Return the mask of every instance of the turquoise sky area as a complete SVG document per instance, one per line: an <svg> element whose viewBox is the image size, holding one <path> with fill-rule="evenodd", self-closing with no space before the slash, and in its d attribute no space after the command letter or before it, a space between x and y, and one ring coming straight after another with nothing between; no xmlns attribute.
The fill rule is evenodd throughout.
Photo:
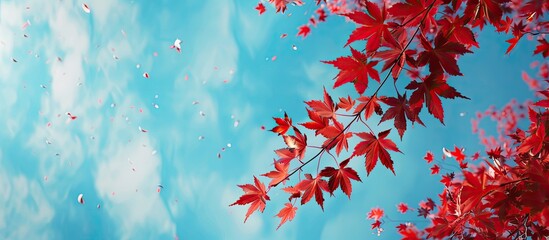
<svg viewBox="0 0 549 240"><path fill-rule="evenodd" d="M273 117L282 117L285 110L296 123L306 122L307 117L303 101L322 98L323 86L336 98L354 92L352 85L332 90L336 69L319 61L350 55L349 48L342 48L355 25L340 17L330 16L304 39L296 36L298 26L306 23L314 10L313 0L300 7L290 6L286 14L275 14L274 8L266 2L267 12L260 16L254 8L258 2L239 0L154 0L90 0L86 2L91 12L84 11L81 0L0 0L0 9L0 201L0 239L396 239L396 223L385 218L383 233L378 237L366 215L372 207L381 207L393 221L410 221L425 227L426 221L412 213L404 215L397 212L396 205L402 201L413 207L428 197L435 199L442 188L438 175L432 175L422 156L431 149L439 160L442 147L463 146L468 155L483 149L477 137L471 134L470 118L492 105L503 106L512 98L522 101L533 96L521 79L522 70L535 75L529 64L541 58L532 56L534 43L523 38L510 55L505 55L509 36L496 34L489 26L478 38L480 48L458 60L464 77L453 77L448 81L471 100L443 100L447 125L441 124L424 110L421 116L427 127L411 126L401 142L395 130L389 135L404 154L393 153L396 176L380 164L367 178L363 160L357 158L349 164L358 171L363 183L354 183L350 201L339 189L332 198L325 194L324 212L313 202L299 207L295 219L276 230L279 220L275 216L287 200L287 194L276 188L269 192L271 199L263 214L255 213L243 224L247 206L228 207L243 193L237 184L251 183L255 176L271 171L275 149L285 147L282 138L260 127L273 128ZM380 117L374 117L371 124L375 131L388 129L392 124L377 125ZM170 47L176 39L181 39L181 53ZM307 132L310 144L320 144L312 132ZM390 84L381 94L395 94ZM304 171L317 173L314 164ZM83 193L84 205L76 200ZM352 131L367 131L357 125ZM405 85L408 78L402 78L400 84ZM363 42L352 45L359 49ZM446 166L442 172L454 169ZM315 153L309 149L308 157Z"/></svg>

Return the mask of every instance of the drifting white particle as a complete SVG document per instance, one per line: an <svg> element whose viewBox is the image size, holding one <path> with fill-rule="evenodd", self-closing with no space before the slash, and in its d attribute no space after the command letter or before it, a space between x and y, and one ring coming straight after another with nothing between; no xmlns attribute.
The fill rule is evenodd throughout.
<svg viewBox="0 0 549 240"><path fill-rule="evenodd" d="M52 144L51 141L50 141L47 139L45 140L46 144L51 145Z"/></svg>
<svg viewBox="0 0 549 240"><path fill-rule="evenodd" d="M80 204L84 204L84 201L83 194L79 194L77 198L77 199Z"/></svg>
<svg viewBox="0 0 549 240"><path fill-rule="evenodd" d="M229 142L227 145L228 148L231 148L232 146L231 142L230 144Z"/></svg>
<svg viewBox="0 0 549 240"><path fill-rule="evenodd" d="M231 115L231 119L234 119L236 117L233 115Z"/></svg>
<svg viewBox="0 0 549 240"><path fill-rule="evenodd" d="M136 68L139 69L141 67L140 64L136 64Z"/></svg>
<svg viewBox="0 0 549 240"><path fill-rule="evenodd" d="M465 112L461 112L459 115L461 117L463 117L467 114Z"/></svg>
<svg viewBox="0 0 549 240"><path fill-rule="evenodd" d="M112 108L116 107L116 104L115 103L111 103L110 107Z"/></svg>
<svg viewBox="0 0 549 240"><path fill-rule="evenodd" d="M194 101L193 100L192 105L196 105L199 104L199 101Z"/></svg>
<svg viewBox="0 0 549 240"><path fill-rule="evenodd" d="M159 105L157 104L153 104L154 108L158 109L159 107Z"/></svg>
<svg viewBox="0 0 549 240"><path fill-rule="evenodd" d="M296 45L292 45L292 48L295 52L297 50L297 46Z"/></svg>
<svg viewBox="0 0 549 240"><path fill-rule="evenodd" d="M159 95L157 94L153 97L156 99L160 98L159 97Z"/></svg>
<svg viewBox="0 0 549 240"><path fill-rule="evenodd" d="M203 118L205 115L206 114L202 111L200 111L199 113Z"/></svg>
<svg viewBox="0 0 549 240"><path fill-rule="evenodd" d="M138 127L139 131L146 133L147 132L149 131L145 129L140 127L141 126Z"/></svg>
<svg viewBox="0 0 549 240"><path fill-rule="evenodd" d="M217 155L218 158L221 158L221 154L219 152Z"/></svg>
<svg viewBox="0 0 549 240"><path fill-rule="evenodd" d="M240 121L239 120L235 120L237 121L234 121L233 125L235 128L238 127Z"/></svg>
<svg viewBox="0 0 549 240"><path fill-rule="evenodd" d="M97 209L100 209L101 207L101 205L99 204L97 204Z"/></svg>
<svg viewBox="0 0 549 240"><path fill-rule="evenodd" d="M199 135L198 140L202 140L206 137L203 136L200 136Z"/></svg>
<svg viewBox="0 0 549 240"><path fill-rule="evenodd" d="M143 75L144 78L149 78L150 77L148 73L146 72L144 72Z"/></svg>
<svg viewBox="0 0 549 240"><path fill-rule="evenodd" d="M151 154L152 155L156 155L157 151L155 150L153 150Z"/></svg>
<svg viewBox="0 0 549 240"><path fill-rule="evenodd" d="M84 12L89 14L91 11L91 10L87 4L83 3L82 4L82 8Z"/></svg>
<svg viewBox="0 0 549 240"><path fill-rule="evenodd" d="M48 88L46 87L48 86L40 84L40 87L44 89Z"/></svg>

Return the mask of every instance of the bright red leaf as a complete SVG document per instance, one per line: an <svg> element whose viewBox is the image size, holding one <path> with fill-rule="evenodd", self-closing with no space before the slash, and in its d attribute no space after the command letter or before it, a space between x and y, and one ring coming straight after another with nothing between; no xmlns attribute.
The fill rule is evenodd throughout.
<svg viewBox="0 0 549 240"><path fill-rule="evenodd" d="M382 42L387 42L397 46L398 44L389 30L389 25L385 24L385 21L388 15L384 4L381 10L377 4L369 1L365 3L368 14L360 11L344 14L344 16L349 17L353 21L361 26L354 30L351 34L345 46L346 46L357 40L367 40L366 49L367 52L371 52L375 51L380 47Z"/></svg>
<svg viewBox="0 0 549 240"><path fill-rule="evenodd" d="M380 115L383 113L381 106L380 108L379 100L380 99L375 96L371 98L364 96L362 96L357 99L360 103L355 109L354 114L356 114L362 110L364 111L365 120L367 120L371 117L374 112Z"/></svg>
<svg viewBox="0 0 549 240"><path fill-rule="evenodd" d="M427 163L431 163L434 159L434 156L432 152L428 151L425 156L424 159L425 161L426 159Z"/></svg>
<svg viewBox="0 0 549 240"><path fill-rule="evenodd" d="M329 177L328 185L331 194L340 186L341 190L350 198L352 191L351 179L357 181L361 181L361 180L356 171L350 167L346 167L350 159L346 159L339 164L339 170L332 167L327 167L318 174L325 177Z"/></svg>
<svg viewBox="0 0 549 240"><path fill-rule="evenodd" d="M407 212L409 210L409 206L405 203L399 203L397 206L398 211L403 214Z"/></svg>
<svg viewBox="0 0 549 240"><path fill-rule="evenodd" d="M297 188L304 192L301 198L301 203L302 205L308 202L314 195L316 201L323 210L323 204L324 200L322 191L330 192L329 191L328 183L322 179L320 175L313 179L311 174L305 174L305 178L295 186Z"/></svg>
<svg viewBox="0 0 549 240"><path fill-rule="evenodd" d="M376 208L372 208L368 214L367 218L370 219L375 219L373 220L378 221L383 217L384 213L384 210L378 207L374 207Z"/></svg>
<svg viewBox="0 0 549 240"><path fill-rule="evenodd" d="M463 15L466 23L471 21L475 21L474 25L478 25L482 28L487 19L492 25L497 26L500 21L503 14L503 4L511 0L469 0L464 11Z"/></svg>
<svg viewBox="0 0 549 240"><path fill-rule="evenodd" d="M330 95L327 93L325 87L324 89L324 99L323 101L317 100L313 100L305 102L307 105L321 117L327 118L331 118L335 117L336 106L335 105Z"/></svg>
<svg viewBox="0 0 549 240"><path fill-rule="evenodd" d="M260 2L255 8L259 13L260 15L264 13L266 10L265 5L264 7L263 3Z"/></svg>
<svg viewBox="0 0 549 240"><path fill-rule="evenodd" d="M397 79L400 73L404 67L406 60L410 65L410 60L413 60L410 55L414 55L417 51L408 49L404 50L408 40L407 36L406 31L401 31L401 33L398 37L397 45L383 44L388 48L387 50L379 51L375 54L375 57L383 59L384 64L382 68L382 72L383 72L390 68L394 65L392 72L393 79Z"/></svg>
<svg viewBox="0 0 549 240"><path fill-rule="evenodd" d="M318 135L320 131L327 127L329 124L329 118L323 117L322 117L315 111L308 109L307 108L308 115L309 117L312 121L300 124L308 129L313 130L315 130L315 135Z"/></svg>
<svg viewBox="0 0 549 240"><path fill-rule="evenodd" d="M339 100L340 100L338 104L337 103L338 108L343 109L346 111L347 111L351 110L354 106L356 101L349 96L346 97L348 98L340 97Z"/></svg>
<svg viewBox="0 0 549 240"><path fill-rule="evenodd" d="M335 60L331 61L321 61L325 63L331 64L340 70L336 78L333 88L336 88L346 83L354 83L355 88L359 94L363 94L368 86L368 76L376 81L380 82L380 78L378 73L374 66L377 65L378 61L372 61L368 62L368 57L364 54L351 47L352 56L340 57Z"/></svg>
<svg viewBox="0 0 549 240"><path fill-rule="evenodd" d="M535 51L534 49L534 54L539 54L541 53L544 58L545 58L549 57L549 41L548 43L546 39L540 39L539 41L538 39L539 45L537 45Z"/></svg>
<svg viewBox="0 0 549 240"><path fill-rule="evenodd" d="M292 125L292 121L285 112L284 114L284 118L273 118L275 121L277 125L277 126L270 130L273 132L278 133L278 135L285 135L285 134Z"/></svg>
<svg viewBox="0 0 549 240"><path fill-rule="evenodd" d="M327 138L322 146L326 149L330 150L334 147L336 147L336 153L338 157L343 148L348 151L348 138L353 137L351 132L344 133L344 127L341 123L334 119L333 120L334 124L326 127L318 132Z"/></svg>
<svg viewBox="0 0 549 240"><path fill-rule="evenodd" d="M290 203L285 203L285 207L282 209L280 211L276 216L282 219L281 220L281 221L277 228L277 230L281 226L287 221L292 221L295 216L297 209L297 207L295 207Z"/></svg>
<svg viewBox="0 0 549 240"><path fill-rule="evenodd" d="M378 159L380 160L383 165L389 169L395 174L393 167L393 162L387 149L393 151L397 152L401 152L393 141L389 139L385 139L390 132L391 129L378 133L378 137L370 133L356 133L356 135L364 140L356 145L354 150L353 155L358 156L366 154L366 168L368 176L374 168L376 164Z"/></svg>
<svg viewBox="0 0 549 240"><path fill-rule="evenodd" d="M449 16L439 20L438 23L441 27L440 31L446 36L448 37L449 41L459 43L465 45L471 45L480 48L471 29L464 24L463 19L456 16L453 17Z"/></svg>
<svg viewBox="0 0 549 240"><path fill-rule="evenodd" d="M440 167L438 165L434 164L433 167L429 168L431 169L431 174L432 174L434 175L439 173L440 169Z"/></svg>
<svg viewBox="0 0 549 240"><path fill-rule="evenodd" d="M294 127L295 136L284 135L283 137L284 141L290 150L292 152L293 152L298 159L303 159L304 157L307 145L307 136L301 133L298 129Z"/></svg>
<svg viewBox="0 0 549 240"><path fill-rule="evenodd" d="M422 19L425 14L425 11L428 7L434 0L407 0L404 2L397 2L388 9L388 11L391 15L400 20L402 24L406 23L405 27L416 27L420 24ZM438 10L438 6L442 3L438 0L433 3L433 6L429 12L423 23L425 29L429 29L437 25L434 17Z"/></svg>
<svg viewBox="0 0 549 240"><path fill-rule="evenodd" d="M254 185L250 184L238 185L244 191L244 195L243 195L235 202L228 206L238 205L242 205L251 204L246 214L244 222L246 222L247 218L254 212L258 210L262 212L264 211L266 205L266 201L270 199L266 192L264 184L262 183L254 176Z"/></svg>
<svg viewBox="0 0 549 240"><path fill-rule="evenodd" d="M311 30L309 26L307 25L303 25L299 27L298 30L297 36L302 36L303 38L307 37Z"/></svg>
<svg viewBox="0 0 549 240"><path fill-rule="evenodd" d="M285 183L286 178L288 175L289 163L279 162L274 161L275 170L269 172L261 175L272 179L270 183L269 182L269 186L273 186L281 182Z"/></svg>

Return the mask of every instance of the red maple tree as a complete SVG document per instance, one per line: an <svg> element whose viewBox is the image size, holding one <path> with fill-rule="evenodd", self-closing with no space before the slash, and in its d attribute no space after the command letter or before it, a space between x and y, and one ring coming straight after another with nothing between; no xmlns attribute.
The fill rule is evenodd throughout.
<svg viewBox="0 0 549 240"><path fill-rule="evenodd" d="M298 208L297 200L306 205L313 198L322 209L325 193L333 194L338 188L350 198L353 181L361 181L357 171L347 165L351 161L364 161L365 171L368 175L375 167L378 160L394 173L392 153L401 152L395 143L388 138L391 129L376 133L370 127L370 117L375 113L381 116L381 122L393 120L401 140L406 131L407 121L424 125L419 116L424 106L429 114L444 124L444 110L441 99L467 98L451 85L449 81L462 74L459 68L459 56L473 53L479 46L474 37L488 25L493 25L497 31L512 35L507 52L511 52L519 40L526 36L537 39L537 45L533 52L547 58L549 54L549 44L544 34L549 33L549 21L543 20L549 10L549 0L406 0L400 1L336 0L330 1L316 0L317 9L307 25L300 26L298 34L305 37L313 31L310 27L326 20L327 16L346 17L358 26L349 36L345 47L350 47L351 55L324 62L339 69L333 88L352 83L357 91L334 102L332 96L324 89L323 100L305 101L310 121L296 125L286 113L283 118L274 117L276 125L271 131L281 136L287 147L274 151L279 158L274 162L274 170L261 175L271 179L268 189L254 176L254 184L239 185L245 192L233 205L250 205L245 220L256 210L264 211L269 191L281 184L290 185L281 189L290 195L287 202L277 215L281 220L279 227L294 218ZM430 220L430 225L422 230L410 223L396 225L396 230L406 239L438 238L485 239L511 238L516 239L541 239L549 235L549 111L549 62L538 64L539 75L535 78L523 74L524 79L536 93L537 101L520 104L513 101L501 110L489 109L472 120L473 131L487 148L484 153L477 152L468 156L463 148L457 146L452 150L444 149L443 158L455 159L460 167L460 171L448 172L433 162L435 158L431 151L425 157L433 174L440 174L444 188L438 196L438 204L430 198L413 208L401 202L397 207L402 214L413 212ZM324 154L330 155L336 164L309 174L305 167L314 161L321 162ZM484 130L478 128L478 122L488 117L496 121L498 136L487 136ZM385 215L383 209L373 208L367 216L374 220L372 228L380 230ZM302 0L269 0L279 12L284 12L290 3L297 6L304 5ZM394 96L381 96L377 94L391 75L394 81L395 91ZM317 147L308 145L306 131L310 130L323 144ZM310 157L305 159L306 149L313 147L320 149ZM349 127L361 123L366 131L355 132ZM348 146L351 137L359 141L355 146ZM266 10L260 2L257 8L261 14ZM521 129L520 121L529 123L527 129ZM397 89L396 81L403 82L404 89ZM380 83L374 87L369 82L370 78ZM386 75L381 79L378 66ZM290 177L296 174L304 176L296 179ZM363 96L367 89L374 93ZM337 160L343 152L347 157ZM408 76L402 75L404 69Z"/></svg>

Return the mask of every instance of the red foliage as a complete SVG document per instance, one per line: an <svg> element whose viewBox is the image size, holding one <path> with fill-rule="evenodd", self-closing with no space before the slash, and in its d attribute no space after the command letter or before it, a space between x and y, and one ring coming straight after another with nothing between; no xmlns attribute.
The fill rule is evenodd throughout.
<svg viewBox="0 0 549 240"><path fill-rule="evenodd" d="M270 188L289 180L294 173L304 177L293 179L292 186L281 189L290 195L288 201L277 215L281 220L279 226L293 219L297 209L294 205L298 199L304 205L314 198L323 210L324 192L332 194L338 188L350 198L352 193L351 180L360 181L359 173L348 164L351 160L364 155L367 176L373 171L378 160L394 173L395 162L388 151L401 152L388 136L391 129L375 134L368 124L374 112L382 117L380 122L392 121L401 139L407 129L407 120L424 125L419 116L425 105L429 114L444 124L444 109L441 99L467 98L449 84L453 77L462 75L458 63L458 57L479 47L475 37L482 31L485 24L493 25L498 32L512 34L508 54L523 36L536 37L538 44L533 53L545 58L549 57L549 44L545 35L549 30L549 23L542 18L549 9L549 0L516 1L504 0L405 0L389 5L372 1L354 0L323 1L317 0L318 8L307 24L299 27L298 36L308 36L311 26L325 21L328 15L346 17L358 25L349 36L345 46L364 40L364 47L357 49L350 47L351 55L324 62L332 65L339 70L333 87L337 88L348 83L353 84L359 96L346 93L336 104L325 88L322 100L305 101L309 120L295 127L290 117L274 118L276 125L271 131L281 135L287 147L275 151L278 158L272 171L262 175L271 179ZM467 156L464 149L456 146L453 150L443 150L442 159L454 159L460 167L446 168L448 163L435 160L431 151L424 158L430 166L431 174L439 174L443 189L436 204L430 197L413 209L401 202L397 207L400 213L412 212L429 220L432 224L421 231L411 223L395 225L403 239L446 238L472 239L521 238L541 239L549 234L549 134L549 63L539 64L539 74L535 77L523 77L540 99L522 104L513 101L501 110L491 109L477 114L473 122L473 133L477 134L486 151ZM256 210L263 211L269 198L263 184L254 176L254 184L239 185L245 192L233 205L250 205L245 220ZM366 215L373 220L372 227L380 232L385 212L379 208L374 208ZM485 117L495 121L497 136L488 136L478 123ZM379 96L378 92L390 76L394 79L395 93L391 96ZM285 12L288 2L300 7L303 1L269 0L279 12ZM322 146L308 146L307 138L298 127L302 127L315 132L315 142L321 142ZM316 177L303 173L306 166L314 161L323 168L318 167ZM320 149L304 162L307 147ZM354 124L362 124L370 131L360 132L350 127ZM322 160L327 152L337 164L332 166ZM382 80L376 68L378 63L382 63L381 72L388 71ZM528 121L529 127L524 130L519 127L520 120ZM381 84L373 88L368 84L370 77ZM356 136L354 145L349 151L349 140ZM344 160L339 163L338 158L345 154ZM400 76L401 70L406 70L407 74ZM294 135L287 134L291 127ZM260 3L256 9L261 13ZM335 148L336 156L330 152Z"/></svg>

